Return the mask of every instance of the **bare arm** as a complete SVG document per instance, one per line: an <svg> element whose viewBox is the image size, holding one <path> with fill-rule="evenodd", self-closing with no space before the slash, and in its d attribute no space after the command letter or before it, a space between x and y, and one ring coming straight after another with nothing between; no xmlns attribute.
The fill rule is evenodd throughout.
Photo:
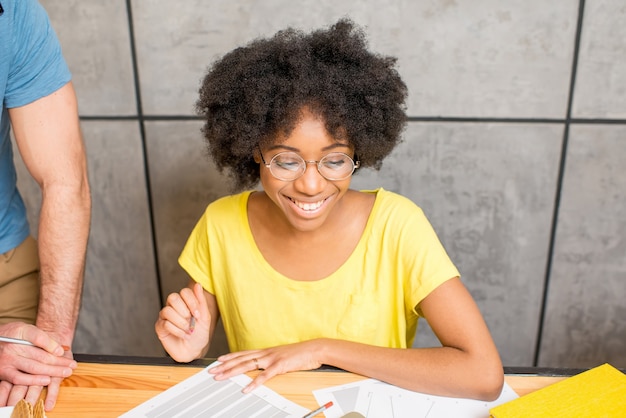
<svg viewBox="0 0 626 418"><path fill-rule="evenodd" d="M504 379L502 364L485 322L470 294L459 279L455 277L441 285L422 301L419 308L442 343L442 347L401 349L379 347L335 339L318 339L261 350L254 350L227 354L218 358L223 364L211 370L219 380L254 369L257 362L263 370L245 390L250 391L275 375L291 371L314 369L326 363L355 373L374 378L411 390L438 395L494 400L500 393Z"/></svg>
<svg viewBox="0 0 626 418"><path fill-rule="evenodd" d="M417 391L449 396L458 396L493 400L499 395L503 382L503 370L499 355L485 323L472 297L459 279L452 279L443 284L429 295L420 305L420 309L441 342L443 347L408 349L396 349L376 347L335 340L323 345L322 363L330 364L348 370L385 381L395 385Z"/></svg>
<svg viewBox="0 0 626 418"><path fill-rule="evenodd" d="M49 332L61 344L71 346L76 326L82 288L86 248L89 230L91 207L90 193L87 175L85 152L79 125L76 98L72 84L69 83L52 94L27 105L9 110L16 141L22 157L30 173L42 189L42 203L38 235L41 270L41 287L39 308L36 325L43 330Z"/></svg>

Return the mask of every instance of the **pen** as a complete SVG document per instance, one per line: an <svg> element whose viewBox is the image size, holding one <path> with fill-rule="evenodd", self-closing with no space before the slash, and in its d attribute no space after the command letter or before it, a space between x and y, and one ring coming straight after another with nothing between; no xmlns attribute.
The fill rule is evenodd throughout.
<svg viewBox="0 0 626 418"><path fill-rule="evenodd" d="M332 403L334 402L330 401L329 402L323 405L317 409L310 412L303 416L302 418L311 418L324 411L329 408L334 404Z"/></svg>
<svg viewBox="0 0 626 418"><path fill-rule="evenodd" d="M26 340L8 337L6 337L0 336L0 342L11 343L25 345L29 346L33 346L35 345L31 342ZM70 347L63 345L62 344L62 348L66 351L70 351Z"/></svg>
<svg viewBox="0 0 626 418"><path fill-rule="evenodd" d="M194 316L191 316L189 326L189 332L192 333L194 332L196 320Z"/></svg>

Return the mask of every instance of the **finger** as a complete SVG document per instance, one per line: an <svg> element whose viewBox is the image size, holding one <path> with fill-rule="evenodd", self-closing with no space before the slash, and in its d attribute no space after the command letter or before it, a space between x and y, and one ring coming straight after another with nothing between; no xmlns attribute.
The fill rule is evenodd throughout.
<svg viewBox="0 0 626 418"><path fill-rule="evenodd" d="M55 340L46 332L32 325L27 325L22 328L22 333L21 338L31 342L36 346L55 356L62 356L65 351L64 347Z"/></svg>
<svg viewBox="0 0 626 418"><path fill-rule="evenodd" d="M35 356L30 358L24 357L17 357L13 364L14 368L21 372L19 376L16 374L15 379L11 381L18 384L35 385L47 385L50 381L36 381L24 380L31 376L35 376L40 377L44 376L59 377L67 377L72 374L77 365L74 360L63 357L57 357L44 353L48 358L38 358Z"/></svg>
<svg viewBox="0 0 626 418"><path fill-rule="evenodd" d="M50 376L42 375L35 375L27 373L23 373L16 370L15 373L10 376L10 381L15 385L22 385L26 386L35 385L39 385L44 386L49 384L51 379Z"/></svg>
<svg viewBox="0 0 626 418"><path fill-rule="evenodd" d="M197 293L193 290L189 288L185 288L181 290L180 295L186 306L189 312L189 317L194 316L198 317L201 315L200 308L202 302L203 296L202 294L199 299Z"/></svg>
<svg viewBox="0 0 626 418"><path fill-rule="evenodd" d="M263 385L267 381L276 375L276 373L270 370L266 369L258 374L242 391L244 393L248 393L252 391L258 387Z"/></svg>
<svg viewBox="0 0 626 418"><path fill-rule="evenodd" d="M181 296L181 292L173 292L175 293L170 293L167 297L166 301L166 305L171 307L175 310L183 314L188 311L188 309L184 301Z"/></svg>
<svg viewBox="0 0 626 418"><path fill-rule="evenodd" d="M44 404L44 409L47 411L51 411L54 407L56 403L58 396L62 379L58 378L54 378L48 387L46 396Z"/></svg>
<svg viewBox="0 0 626 418"><path fill-rule="evenodd" d="M170 306L166 306L159 312L159 319L156 324L157 335L161 338L168 337L170 334L179 338L185 338L189 325L188 321L184 318L175 310Z"/></svg>
<svg viewBox="0 0 626 418"><path fill-rule="evenodd" d="M246 351L241 351L228 353L221 355L217 358L217 360L223 363L240 358L246 359L249 358L251 354L258 354L261 352L258 350L244 350Z"/></svg>
<svg viewBox="0 0 626 418"><path fill-rule="evenodd" d="M197 296L197 293L193 290L189 288L181 289L181 297L189 310L189 315L184 318L188 321L187 327L187 331L191 334L194 330L196 325L196 321L200 320L201 318L200 306L204 297L203 295L200 296L200 300Z"/></svg>
<svg viewBox="0 0 626 418"><path fill-rule="evenodd" d="M264 357L258 357L254 354L249 354L246 356L240 356L209 371L215 374L215 378L218 380L222 380L244 373L255 370L264 369Z"/></svg>
<svg viewBox="0 0 626 418"><path fill-rule="evenodd" d="M13 406L17 404L21 399L24 399L27 392L28 386L20 385L13 385L13 386L9 395L7 403L8 406Z"/></svg>
<svg viewBox="0 0 626 418"><path fill-rule="evenodd" d="M239 361L247 354L252 352L250 351L243 351L241 352L236 352L224 354L219 356L216 361L222 363L209 369L208 372L217 375L227 370L232 366L233 362Z"/></svg>
<svg viewBox="0 0 626 418"><path fill-rule="evenodd" d="M26 393L25 398L25 400L29 402L32 406L36 403L40 396L43 389L43 386L29 386Z"/></svg>
<svg viewBox="0 0 626 418"><path fill-rule="evenodd" d="M76 364L71 357L65 356L65 350L63 356L59 356L52 354L37 346L30 346L13 344L10 349L10 351L14 358L20 358L41 363L75 368Z"/></svg>
<svg viewBox="0 0 626 418"><path fill-rule="evenodd" d="M205 291L200 283L195 283L193 287L193 291L195 295L199 302L198 312L194 312L194 315L199 315L203 319L209 319L210 314L208 304L204 293Z"/></svg>
<svg viewBox="0 0 626 418"><path fill-rule="evenodd" d="M188 332L188 324L182 329L178 326L174 324L169 321L167 321L162 324L162 328L164 332L163 338L169 338L174 337L180 339L189 339L190 335Z"/></svg>
<svg viewBox="0 0 626 418"><path fill-rule="evenodd" d="M185 301L179 292L168 295L167 301L167 305L160 311L165 314L167 319L182 329L187 329L189 325L189 320L191 316L191 312Z"/></svg>
<svg viewBox="0 0 626 418"><path fill-rule="evenodd" d="M64 358L68 359L71 361L70 366L71 367L74 369L79 366L78 365L74 360L73 353L70 347L70 349L65 351L64 354ZM71 363L75 363L73 365L73 367Z"/></svg>
<svg viewBox="0 0 626 418"><path fill-rule="evenodd" d="M39 363L36 367L44 367L49 366L58 368L60 367L65 368L76 369L77 363L73 358L71 351L64 351L63 356L57 356L44 351L44 350L34 347L25 347L25 351L20 354L22 358ZM37 372L44 374L49 374L38 368Z"/></svg>
<svg viewBox="0 0 626 418"><path fill-rule="evenodd" d="M7 381L0 381L0 407L8 406L7 405L7 401L13 385Z"/></svg>

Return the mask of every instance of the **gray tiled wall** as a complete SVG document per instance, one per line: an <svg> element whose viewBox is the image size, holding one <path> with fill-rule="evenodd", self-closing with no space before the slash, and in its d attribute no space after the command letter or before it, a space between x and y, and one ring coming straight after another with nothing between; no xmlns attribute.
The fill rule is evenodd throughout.
<svg viewBox="0 0 626 418"><path fill-rule="evenodd" d="M152 327L163 299L189 280L175 261L191 229L209 201L228 193L228 185L206 158L193 108L201 76L212 60L240 44L291 25L306 29L327 25L346 15L367 28L372 49L398 57L399 70L409 87L409 124L402 143L378 172L364 170L354 177L354 188L382 187L403 193L423 207L486 317L506 366L588 367L605 361L626 368L626 184L626 40L626 11L621 0L577 1L546 2L542 0L412 1L403 0L229 1L192 0L174 3L162 0L63 1L41 0L49 13L74 75L88 156L94 204L84 295L75 347L78 352L163 356ZM19 179L35 226L40 196L22 166ZM437 342L425 323L418 333L417 346ZM226 351L222 337L211 353Z"/></svg>

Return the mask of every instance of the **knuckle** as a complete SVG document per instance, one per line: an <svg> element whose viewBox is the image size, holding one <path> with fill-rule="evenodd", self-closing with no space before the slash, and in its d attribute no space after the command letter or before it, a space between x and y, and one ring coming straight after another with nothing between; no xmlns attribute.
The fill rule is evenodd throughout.
<svg viewBox="0 0 626 418"><path fill-rule="evenodd" d="M170 293L167 297L167 302L168 304L175 303L179 298L179 297L178 293Z"/></svg>

